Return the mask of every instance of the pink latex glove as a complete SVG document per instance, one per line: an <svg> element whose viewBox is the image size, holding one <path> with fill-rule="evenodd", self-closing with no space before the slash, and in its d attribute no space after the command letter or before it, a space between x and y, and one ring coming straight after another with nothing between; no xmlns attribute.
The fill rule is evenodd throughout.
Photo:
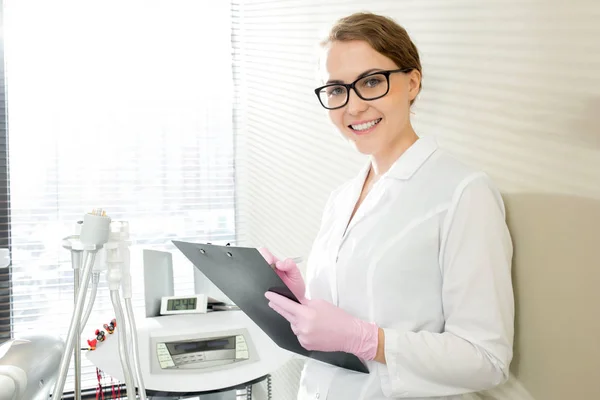
<svg viewBox="0 0 600 400"><path fill-rule="evenodd" d="M361 320L350 315L340 308L326 301L318 299L314 300L306 300L303 304L299 304L273 292L268 292L264 295L270 301L269 306L290 322L293 331L297 336L301 345L307 350L328 351L340 351L354 354L362 360L373 360L377 354L378 340L378 326Z"/></svg>
<svg viewBox="0 0 600 400"><path fill-rule="evenodd" d="M258 250L266 261L273 267L278 275L298 300L302 303L306 301L305 296L306 286L300 271L295 262L289 258L282 261L278 260L267 248L259 248Z"/></svg>

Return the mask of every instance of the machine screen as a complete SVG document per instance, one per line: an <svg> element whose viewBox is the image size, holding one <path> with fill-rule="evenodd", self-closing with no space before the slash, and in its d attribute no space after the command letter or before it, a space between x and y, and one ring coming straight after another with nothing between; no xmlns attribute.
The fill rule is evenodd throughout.
<svg viewBox="0 0 600 400"><path fill-rule="evenodd" d="M173 356L181 354L200 352L215 350L229 350L227 349L236 350L235 346L236 342L235 337L223 337L225 338L210 339L201 341L189 342L182 342L166 343L170 353Z"/></svg>
<svg viewBox="0 0 600 400"><path fill-rule="evenodd" d="M197 299L194 297L190 298L169 299L167 303L167 311L186 310L192 310L196 309L196 305Z"/></svg>

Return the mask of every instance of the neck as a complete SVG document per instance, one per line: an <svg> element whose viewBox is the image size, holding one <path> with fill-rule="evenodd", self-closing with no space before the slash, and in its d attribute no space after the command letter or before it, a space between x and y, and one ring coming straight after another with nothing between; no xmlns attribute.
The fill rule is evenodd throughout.
<svg viewBox="0 0 600 400"><path fill-rule="evenodd" d="M378 177L386 173L402 154L418 140L418 137L410 124L409 124L403 134L396 140L385 150L377 154L373 154L371 157L371 169L374 177Z"/></svg>

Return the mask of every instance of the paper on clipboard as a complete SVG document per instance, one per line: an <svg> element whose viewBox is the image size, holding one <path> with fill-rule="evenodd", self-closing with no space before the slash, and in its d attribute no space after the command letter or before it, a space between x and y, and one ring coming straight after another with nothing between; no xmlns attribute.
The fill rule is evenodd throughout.
<svg viewBox="0 0 600 400"><path fill-rule="evenodd" d="M341 352L329 352L311 351L304 349L291 329L289 322L269 307L268 301L263 295L268 291L272 291L286 297L295 302L299 301L255 248L240 247L173 241L174 245L215 285L228 297L274 341L278 346L289 351L342 368L364 373L370 372L359 358L352 354Z"/></svg>

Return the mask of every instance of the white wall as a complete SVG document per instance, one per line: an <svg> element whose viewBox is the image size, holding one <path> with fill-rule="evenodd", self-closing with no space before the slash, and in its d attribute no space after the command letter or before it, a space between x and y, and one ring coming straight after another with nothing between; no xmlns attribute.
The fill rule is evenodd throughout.
<svg viewBox="0 0 600 400"><path fill-rule="evenodd" d="M363 9L392 16L407 29L421 52L425 86L414 108L414 124L419 134L435 136L442 147L489 173L503 190L515 243L515 284L517 299L517 336L513 373L537 400L600 398L600 344L599 335L600 295L596 289L600 281L600 257L596 249L600 222L600 105L600 2L594 0L554 1L516 0L421 0L417 1L281 0L234 0L234 48L237 107L235 115L238 208L237 225L240 245L265 245L281 256L307 256L327 196L334 187L355 174L364 161L343 142L330 125L312 90L316 85L316 45L335 18ZM301 362L296 361L274 374L275 400L294 399ZM497 398L525 398L504 394Z"/></svg>

